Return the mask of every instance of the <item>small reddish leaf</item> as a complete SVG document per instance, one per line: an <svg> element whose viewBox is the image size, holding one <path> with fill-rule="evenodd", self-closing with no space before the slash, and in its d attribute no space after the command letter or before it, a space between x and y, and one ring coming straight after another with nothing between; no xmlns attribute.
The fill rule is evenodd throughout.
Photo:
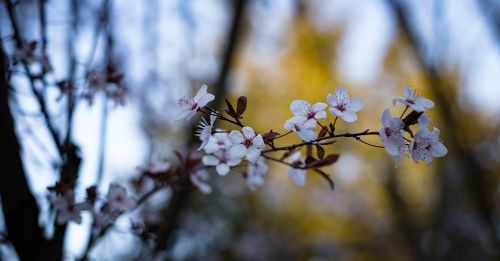
<svg viewBox="0 0 500 261"><path fill-rule="evenodd" d="M280 135L280 133L274 132L271 130L269 132L262 135L265 142L271 141L275 139L276 137Z"/></svg>
<svg viewBox="0 0 500 261"><path fill-rule="evenodd" d="M314 169L315 173L316 172L325 179L328 183L331 189L334 190L335 186L333 181L329 175L323 171L319 169Z"/></svg>
<svg viewBox="0 0 500 261"><path fill-rule="evenodd" d="M246 109L247 105L247 98L244 96L242 96L238 98L237 103L237 108L236 115L239 119L242 116Z"/></svg>
<svg viewBox="0 0 500 261"><path fill-rule="evenodd" d="M322 146L318 145L316 145L317 155L320 160L324 159L325 153L325 151Z"/></svg>
<svg viewBox="0 0 500 261"><path fill-rule="evenodd" d="M328 129L326 127L322 127L321 130L318 135L318 138L322 138L325 137L328 132Z"/></svg>
<svg viewBox="0 0 500 261"><path fill-rule="evenodd" d="M237 117L236 112L234 109L234 108L227 98L225 98L225 100L227 107L228 107L226 111L231 117L235 118Z"/></svg>
<svg viewBox="0 0 500 261"><path fill-rule="evenodd" d="M338 160L339 156L339 154L328 154L324 159L313 162L307 166L311 168L314 167L321 167L328 166L333 164Z"/></svg>
<svg viewBox="0 0 500 261"><path fill-rule="evenodd" d="M307 156L305 160L306 166L309 165L315 164L313 163L317 161L314 157L310 156Z"/></svg>

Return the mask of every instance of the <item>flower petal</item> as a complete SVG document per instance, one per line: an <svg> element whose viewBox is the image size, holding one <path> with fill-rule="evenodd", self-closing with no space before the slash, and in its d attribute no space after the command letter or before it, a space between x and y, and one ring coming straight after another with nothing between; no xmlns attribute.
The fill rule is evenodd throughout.
<svg viewBox="0 0 500 261"><path fill-rule="evenodd" d="M232 144L241 144L244 140L244 138L240 131L234 130L229 133L228 137Z"/></svg>
<svg viewBox="0 0 500 261"><path fill-rule="evenodd" d="M219 163L219 159L216 157L212 155L207 155L202 158L203 165L204 164L208 166L214 166L218 164Z"/></svg>
<svg viewBox="0 0 500 261"><path fill-rule="evenodd" d="M292 112L292 113L301 115L302 114L308 109L310 105L306 101L302 100L294 100L290 105L290 109Z"/></svg>
<svg viewBox="0 0 500 261"><path fill-rule="evenodd" d="M354 112L349 111L345 111L342 116L342 119L347 122L353 122L357 120L357 118L358 118L356 113Z"/></svg>
<svg viewBox="0 0 500 261"><path fill-rule="evenodd" d="M351 99L349 103L347 105L347 110L351 111L356 112L360 111L363 107L364 105L364 103L362 99Z"/></svg>
<svg viewBox="0 0 500 261"><path fill-rule="evenodd" d="M254 131L251 127L243 127L242 130L244 136L249 139L253 138L255 136L255 132Z"/></svg>
<svg viewBox="0 0 500 261"><path fill-rule="evenodd" d="M216 170L218 174L223 176L228 174L230 170L229 166L227 164L223 163L224 164L220 164L216 166Z"/></svg>
<svg viewBox="0 0 500 261"><path fill-rule="evenodd" d="M315 103L312 107L313 111L318 112L325 110L328 106L326 103L321 103L321 102L319 103Z"/></svg>
<svg viewBox="0 0 500 261"><path fill-rule="evenodd" d="M246 155L246 159L251 162L255 162L258 159L261 154L260 150L254 147L250 147L247 151Z"/></svg>
<svg viewBox="0 0 500 261"><path fill-rule="evenodd" d="M234 158L240 158L246 155L247 153L247 149L244 145L240 144L239 144L232 146L229 150L228 155L229 153L229 158L233 159Z"/></svg>
<svg viewBox="0 0 500 261"><path fill-rule="evenodd" d="M306 180L306 170L301 169L289 168L288 173L291 178L296 185L301 187L305 186Z"/></svg>
<svg viewBox="0 0 500 261"><path fill-rule="evenodd" d="M261 149L262 149L266 146L265 145L263 138L261 134L258 134L258 135L254 137L252 141L253 141L253 145L258 148Z"/></svg>

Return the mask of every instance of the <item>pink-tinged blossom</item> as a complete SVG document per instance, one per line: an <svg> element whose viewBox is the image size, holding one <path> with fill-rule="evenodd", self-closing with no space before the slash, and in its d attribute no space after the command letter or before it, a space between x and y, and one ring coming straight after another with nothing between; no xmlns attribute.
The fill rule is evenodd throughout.
<svg viewBox="0 0 500 261"><path fill-rule="evenodd" d="M304 122L309 121L308 125L312 125L316 126L317 119L322 119L327 117L325 110L328 105L324 103L316 103L313 105L311 105L307 102L303 100L294 100L290 105L290 109L294 115L295 121Z"/></svg>
<svg viewBox="0 0 500 261"><path fill-rule="evenodd" d="M434 107L434 102L426 98L420 97L416 95L416 92L409 87L406 87L404 90L405 97L395 97L392 102L394 106L398 101L405 105L406 105L410 107L414 110L418 112L422 112L426 109Z"/></svg>
<svg viewBox="0 0 500 261"><path fill-rule="evenodd" d="M207 182L209 178L209 175L207 171L202 169L195 172L190 175L190 179L192 184L198 188L203 194L208 194L212 192L212 188L211 187Z"/></svg>
<svg viewBox="0 0 500 261"><path fill-rule="evenodd" d="M170 162L163 160L160 160L156 161L151 161L142 166L138 167L138 168L140 171L149 173L153 174L167 172L170 168Z"/></svg>
<svg viewBox="0 0 500 261"><path fill-rule="evenodd" d="M305 166L305 162L303 158L301 160L301 154L300 152L296 152L289 157L291 164L296 167L289 167L288 170L288 174L292 180L297 186L304 187L306 183L306 177L307 171L308 170L300 168Z"/></svg>
<svg viewBox="0 0 500 261"><path fill-rule="evenodd" d="M231 131L228 137L233 145L228 152L234 157L241 157L245 156L247 160L251 162L255 162L261 154L261 150L264 149L265 145L263 138L260 134L256 135L254 131L251 127L243 127L242 130L243 134L236 130Z"/></svg>
<svg viewBox="0 0 500 261"><path fill-rule="evenodd" d="M336 90L334 94L328 94L327 101L332 107L329 108L330 112L336 116L341 117L344 121L348 122L352 122L356 121L358 117L356 113L362 109L364 104L362 100L360 99L351 98L349 94L345 88L341 87Z"/></svg>
<svg viewBox="0 0 500 261"><path fill-rule="evenodd" d="M195 115L199 108L203 107L210 102L214 100L215 96L207 92L207 85L202 85L200 89L197 94L193 97L189 95L186 95L177 100L177 104L181 107L182 111L179 116L176 120L180 120L184 119L188 120Z"/></svg>
<svg viewBox="0 0 500 261"><path fill-rule="evenodd" d="M409 148L410 153L415 162L419 162L421 160L425 160L429 165L432 161L432 157L444 157L447 153L447 149L439 140L440 129L434 128L432 132L429 132L428 127L428 119L426 115L422 115L419 119L420 129L415 135L414 140L410 143Z"/></svg>
<svg viewBox="0 0 500 261"><path fill-rule="evenodd" d="M53 200L53 204L54 208L57 212L57 223L61 225L69 221L73 221L80 225L82 219L80 215L80 211L89 210L93 207L88 202L79 203L75 204L74 199L74 194L72 190L68 190L63 194L58 196Z"/></svg>
<svg viewBox="0 0 500 261"><path fill-rule="evenodd" d="M383 113L381 121L382 121L383 127L379 132L380 138L384 145L385 149L391 156L395 157L398 162L401 154L403 152L405 145L405 141L403 137L404 131L403 132L404 124L401 119L392 117L388 109L386 109Z"/></svg>
<svg viewBox="0 0 500 261"><path fill-rule="evenodd" d="M268 169L268 165L266 164L264 159L263 157L259 157L255 162L249 164L247 169L246 176L246 181L248 188L252 191L254 191L259 187L263 185L265 181L263 176L267 173Z"/></svg>
<svg viewBox="0 0 500 261"><path fill-rule="evenodd" d="M212 134L213 126L217 116L213 115L210 115L210 122L208 123L203 119L201 120L199 124L198 129L196 132L196 137L197 135L202 142L202 143L198 149L199 150L203 149L208 143L210 138Z"/></svg>
<svg viewBox="0 0 500 261"><path fill-rule="evenodd" d="M302 140L308 142L313 140L317 137L313 130L316 126L316 122L308 121L303 122L301 119L294 117L285 122L284 128L291 131L295 132Z"/></svg>
<svg viewBox="0 0 500 261"><path fill-rule="evenodd" d="M137 206L137 204L136 200L131 197L130 198L127 194L127 189L122 186L115 183L111 183L109 187L108 193L106 197L108 202L109 207L111 211L129 211L133 209Z"/></svg>
<svg viewBox="0 0 500 261"><path fill-rule="evenodd" d="M212 155L207 155L203 157L202 161L205 165L210 166L215 166L218 174L223 176L228 174L230 170L230 167L238 165L241 161L241 158L232 156L231 155L227 150L222 150L224 151L217 151Z"/></svg>
<svg viewBox="0 0 500 261"><path fill-rule="evenodd" d="M228 133L222 132L217 132L210 136L208 143L204 148L205 152L208 153L214 153L218 151L225 150L229 149L232 145L232 144L228 137ZM218 131L224 131L222 130L218 129L220 130Z"/></svg>

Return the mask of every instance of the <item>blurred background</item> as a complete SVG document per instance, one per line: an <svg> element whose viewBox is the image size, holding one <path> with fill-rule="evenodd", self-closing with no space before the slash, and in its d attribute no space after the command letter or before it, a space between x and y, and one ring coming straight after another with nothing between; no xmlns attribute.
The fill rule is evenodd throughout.
<svg viewBox="0 0 500 261"><path fill-rule="evenodd" d="M284 133L283 124L291 115L289 104L294 98L320 103L339 86L344 86L356 97L364 99L365 107L358 115L360 119L351 125L339 121L337 131L379 130L383 109L390 108L394 116L404 109L390 104L393 97L402 95L404 86L412 86L419 94L435 101L437 106L429 111L433 126L441 129L441 137L449 152L446 157L435 159L432 165L416 164L409 158L403 158L399 168L384 150L366 146L353 140L345 140L331 145L328 150L341 154L339 161L329 170L336 186L333 192L320 176L308 174L306 188L297 188L290 181L284 167L272 164L264 186L255 192L248 191L243 177L235 172L223 178L212 174L213 194L205 195L194 189L174 195L165 189L132 214L120 219L116 227L90 254L97 260L156 259L193 260L499 260L500 254L500 2L496 0L152 0L145 1L105 0L18 0L13 4L20 34L26 42L37 41L36 53L45 52L52 68L47 81L54 82L71 79L75 86L82 85L89 70L113 64L123 73L128 91L123 107L101 93L95 94L92 104L81 98L74 101L74 116L71 122L73 141L80 147L82 159L76 193L83 198L87 187L99 182L99 189L103 194L112 180L130 185L139 172L137 168L152 158L172 158L174 150L188 151L194 122L176 122L175 100L206 82L217 100L211 105L223 108L223 96L235 100L240 94L249 97L244 123L262 132L273 130ZM53 163L57 151L50 143L50 136L28 83L26 75L12 67L10 80L13 90L10 100L30 188L41 209L39 222L50 236L49 207L46 188L59 179ZM148 245L127 231L127 221L146 215L168 222L158 243ZM70 261L82 253L89 235L90 217L85 215L82 225L71 224L65 234L65 255ZM43 89L55 129L67 129L64 113L68 105L56 85ZM1 43L9 57L16 52L13 27L7 1L0 3ZM0 246L0 258L16 260L14 250L7 243ZM297 137L289 137L286 142L295 142ZM378 137L369 142L379 143Z"/></svg>

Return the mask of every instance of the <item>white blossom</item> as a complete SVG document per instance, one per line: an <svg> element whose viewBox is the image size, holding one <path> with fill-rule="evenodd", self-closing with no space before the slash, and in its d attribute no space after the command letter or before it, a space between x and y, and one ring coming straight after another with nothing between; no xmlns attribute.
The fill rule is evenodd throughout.
<svg viewBox="0 0 500 261"><path fill-rule="evenodd" d="M181 107L182 111L179 116L176 120L180 120L184 119L189 120L193 116L194 116L198 109L203 107L214 99L215 97L214 95L207 92L207 85L202 85L200 89L197 94L193 97L189 95L186 95L177 100L177 104Z"/></svg>
<svg viewBox="0 0 500 261"><path fill-rule="evenodd" d="M256 161L261 154L261 150L264 149L265 145L263 138L260 134L256 135L254 131L251 127L243 127L242 130L243 134L236 130L231 131L228 137L233 145L228 152L234 157L241 157L245 156L248 161L252 162Z"/></svg>
<svg viewBox="0 0 500 261"><path fill-rule="evenodd" d="M394 106L398 101L405 105L409 106L410 107L414 110L418 112L423 112L425 109L434 107L434 102L426 98L420 97L416 95L416 92L409 87L406 87L404 90L405 97L395 97L392 102Z"/></svg>
<svg viewBox="0 0 500 261"><path fill-rule="evenodd" d="M422 115L419 119L420 129L415 135L414 139L409 146L409 150L414 160L417 164L420 160L425 160L429 165L432 161L432 157L444 157L447 153L447 149L439 140L440 130L434 127L432 133L428 129L428 119L426 115Z"/></svg>
<svg viewBox="0 0 500 261"><path fill-rule="evenodd" d="M106 197L108 202L109 207L111 211L129 211L133 209L137 206L137 204L136 200L131 197L130 198L127 194L127 189L122 186L115 183L111 183L109 187L108 193Z"/></svg>
<svg viewBox="0 0 500 261"><path fill-rule="evenodd" d="M384 145L385 149L391 156L395 157L399 163L400 154L402 153L405 146L405 141L403 137L404 131L403 132L404 124L401 119L392 117L388 109L386 109L383 113L381 121L382 121L383 127L379 132L380 138Z"/></svg>
<svg viewBox="0 0 500 261"><path fill-rule="evenodd" d="M249 164L247 169L246 176L246 182L248 187L251 191L255 191L258 187L262 186L265 182L263 176L267 173L268 169L268 165L266 164L264 159L263 157L259 157L255 162Z"/></svg>
<svg viewBox="0 0 500 261"><path fill-rule="evenodd" d="M309 121L308 125L316 127L316 123L318 119L322 119L327 117L325 110L328 105L324 103L316 103L313 105L311 105L307 102L303 100L294 100L290 105L290 109L294 115L295 121L300 122L304 122Z"/></svg>
<svg viewBox="0 0 500 261"><path fill-rule="evenodd" d="M154 174L158 173L167 172L170 168L170 162L169 162L165 160L150 160L149 162L142 166L138 167L139 170L145 172L151 173Z"/></svg>
<svg viewBox="0 0 500 261"><path fill-rule="evenodd" d="M216 166L216 170L219 175L226 175L230 172L230 167L238 165L241 161L241 158L232 156L231 155L227 150L220 150L222 151L217 151L212 155L207 155L203 157L202 161L205 165L210 166Z"/></svg>
<svg viewBox="0 0 500 261"><path fill-rule="evenodd" d="M208 153L214 153L217 151L226 150L230 148L232 144L228 137L228 133L222 132L217 132L210 136L209 140L207 144L204 148L205 152ZM218 131L222 131L224 130L218 129Z"/></svg>
<svg viewBox="0 0 500 261"><path fill-rule="evenodd" d="M295 132L302 140L308 142L313 140L317 137L313 130L316 126L316 122L308 121L303 122L301 119L294 117L285 122L284 128L291 131Z"/></svg>
<svg viewBox="0 0 500 261"><path fill-rule="evenodd" d="M205 170L202 169L195 172L190 175L190 179L193 185L195 185L202 193L207 194L211 193L212 189L210 185L207 182L209 178L209 173Z"/></svg>
<svg viewBox="0 0 500 261"><path fill-rule="evenodd" d="M74 199L74 194L72 190L68 190L63 194L58 196L53 200L53 204L54 208L57 212L57 223L61 225L62 224L66 223L71 220L79 224L81 223L82 219L80 215L80 211L89 210L93 207L88 202L79 203L75 204Z"/></svg>
<svg viewBox="0 0 500 261"><path fill-rule="evenodd" d="M210 120L208 124L205 120L206 119L202 119L199 124L198 129L196 132L196 137L197 135L202 142L202 143L198 149L199 150L203 149L208 143L211 136L214 123L217 117L218 116L212 115L210 115Z"/></svg>
<svg viewBox="0 0 500 261"><path fill-rule="evenodd" d="M291 160L291 164L297 167L289 167L288 170L288 174L292 180L296 185L301 187L305 186L306 182L306 178L307 170L305 169L299 168L305 166L305 162L303 158L301 160L301 154L300 152L296 152L290 156L289 159Z"/></svg>
<svg viewBox="0 0 500 261"><path fill-rule="evenodd" d="M364 104L362 100L360 99L351 98L349 94L345 88L341 87L336 90L334 94L328 94L327 101L332 107L329 108L330 112L336 116L341 117L344 121L349 122L353 122L357 120L357 115L356 113L362 109Z"/></svg>

